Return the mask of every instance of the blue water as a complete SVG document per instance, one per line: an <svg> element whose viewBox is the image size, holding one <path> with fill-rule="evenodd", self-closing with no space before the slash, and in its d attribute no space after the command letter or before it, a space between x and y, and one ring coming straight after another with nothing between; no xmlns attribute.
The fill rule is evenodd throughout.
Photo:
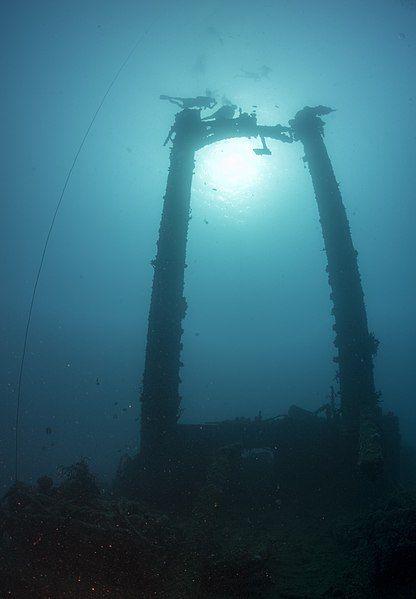
<svg viewBox="0 0 416 599"><path fill-rule="evenodd" d="M0 479L4 490L14 475L14 425L18 374L28 308L44 241L62 186L83 135L112 78L140 36L144 37L114 86L96 120L74 170L51 237L35 301L22 388L20 461L22 478L30 482L84 456L101 477L111 477L121 454L136 451L139 437L139 397L156 241L169 161L169 148L162 145L175 115L175 106L159 100L159 94L191 96L211 91L220 104L223 96L249 112L256 106L259 124L286 124L302 106L324 104L337 109L326 120L326 143L344 199L359 260L370 328L381 341L375 369L376 387L382 391L383 409L398 413L405 441L414 438L415 273L415 105L416 3L393 1L336 2L316 1L180 3L160 2L148 6L135 2L14 3L0 7L2 69L0 178L2 191L1 242L1 360ZM331 308L322 237L309 173L302 160L302 145L270 142L271 156L254 156L258 141L240 140L231 150L227 144L199 152L194 179L185 289L189 307L184 323L182 385L184 423L245 416L281 414L293 403L313 410L323 404L332 384L336 386Z"/></svg>

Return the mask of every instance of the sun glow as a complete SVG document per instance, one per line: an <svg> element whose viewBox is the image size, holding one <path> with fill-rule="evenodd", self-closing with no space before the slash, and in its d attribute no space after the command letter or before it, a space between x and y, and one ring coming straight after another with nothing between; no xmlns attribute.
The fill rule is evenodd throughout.
<svg viewBox="0 0 416 599"><path fill-rule="evenodd" d="M259 147L259 142L255 140L241 139L231 139L214 144L199 151L197 160L196 177L199 192L205 190L215 192L218 201L239 205L246 202L248 197L252 198L254 190L264 183L265 169L264 158L270 158L255 155L253 149Z"/></svg>
<svg viewBox="0 0 416 599"><path fill-rule="evenodd" d="M259 139L238 138L219 142L206 147L196 152L195 175L193 182L193 191L199 206L209 207L234 220L245 221L256 213L262 214L271 201L275 207L277 197L281 207L285 205L285 199L293 193L294 182L300 179L304 165L299 156L294 156L290 145L268 139L266 143L272 155L259 155L252 151L263 147Z"/></svg>

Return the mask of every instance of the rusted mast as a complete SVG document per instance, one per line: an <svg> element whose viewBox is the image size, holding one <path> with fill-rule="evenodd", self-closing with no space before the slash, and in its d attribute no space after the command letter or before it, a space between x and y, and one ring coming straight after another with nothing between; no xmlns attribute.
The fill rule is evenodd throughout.
<svg viewBox="0 0 416 599"><path fill-rule="evenodd" d="M163 474L169 476L171 454L174 447L174 440L180 405L179 378L182 328L181 323L186 311L186 301L183 295L185 262L192 179L195 160L195 152L201 133L200 111L185 109L176 115L174 128L175 136L170 156L170 165L157 245L157 256L152 262L154 269L153 283L149 316L146 353L141 400L142 405L141 426L141 454L145 471L150 479L159 477Z"/></svg>
<svg viewBox="0 0 416 599"><path fill-rule="evenodd" d="M294 119L290 122L295 140L301 140L313 182L328 262L328 272L335 319L334 329L336 333L335 344L338 350L338 356L334 359L339 365L339 374L342 416L346 431L350 434L352 443L358 448L358 463L361 468L373 474L380 473L382 461L380 430L381 411L378 404L373 375L373 357L376 352L378 343L373 334L369 333L363 293L357 260L357 253L353 245L349 224L339 188L323 139L323 130L324 122L318 117L333 111L325 106L307 107L297 113Z"/></svg>

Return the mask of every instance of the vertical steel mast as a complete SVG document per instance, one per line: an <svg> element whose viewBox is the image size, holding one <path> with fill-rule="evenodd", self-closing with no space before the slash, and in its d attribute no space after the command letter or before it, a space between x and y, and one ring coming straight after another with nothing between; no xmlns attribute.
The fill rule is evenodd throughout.
<svg viewBox="0 0 416 599"><path fill-rule="evenodd" d="M382 461L380 435L379 431L381 411L378 405L373 373L373 357L377 349L378 342L368 329L366 310L357 260L357 253L353 244L348 220L337 181L323 139L323 129L324 123L319 116L333 111L328 107L319 106L314 108L306 107L297 113L291 124L295 140L300 140L304 146L305 158L310 170L316 198L328 262L327 269L333 304L335 339L338 355L335 359L339 365L339 372L342 418L346 429L352 436L354 444L358 444L358 462L361 467L373 471L379 469Z"/></svg>
<svg viewBox="0 0 416 599"><path fill-rule="evenodd" d="M186 312L186 301L183 294L186 249L192 181L197 143L200 134L201 124L199 111L186 109L177 114L174 127L175 135L170 156L170 165L157 245L157 256L152 262L154 273L148 325L146 354L141 401L142 405L141 426L141 453L146 469L151 469L154 473L148 475L156 478L169 468L170 455L175 445L174 439L179 412L180 398L179 392L180 376L179 378L182 328L181 324Z"/></svg>

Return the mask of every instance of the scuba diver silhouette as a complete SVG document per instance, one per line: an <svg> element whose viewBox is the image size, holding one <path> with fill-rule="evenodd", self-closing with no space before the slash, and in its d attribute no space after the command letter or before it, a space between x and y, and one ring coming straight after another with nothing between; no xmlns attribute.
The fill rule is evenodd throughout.
<svg viewBox="0 0 416 599"><path fill-rule="evenodd" d="M216 100L210 96L198 96L194 98L190 98L174 97L166 95L160 95L160 99L168 101L175 104L184 109L187 108L201 108L199 109L207 108L211 109L217 104Z"/></svg>
<svg viewBox="0 0 416 599"><path fill-rule="evenodd" d="M210 115L202 118L201 120L211 120L232 119L236 111L237 106L233 104L228 104L220 107L217 111Z"/></svg>

